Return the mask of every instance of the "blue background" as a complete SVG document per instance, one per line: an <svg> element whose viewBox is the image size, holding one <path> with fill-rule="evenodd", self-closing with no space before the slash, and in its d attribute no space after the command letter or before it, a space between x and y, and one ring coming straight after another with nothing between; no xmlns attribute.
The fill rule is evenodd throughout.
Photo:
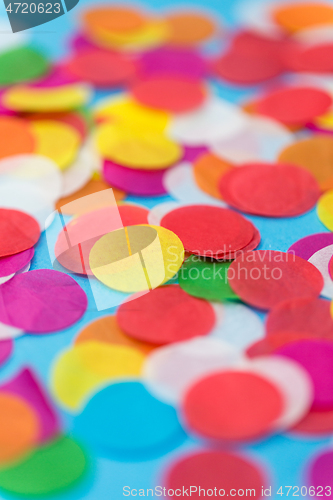
<svg viewBox="0 0 333 500"><path fill-rule="evenodd" d="M123 498L122 491L124 486L147 489L159 484L162 472L176 457L189 451L202 449L204 444L188 438L183 445L174 451L156 460L128 463L96 458L92 463L91 474L82 485L67 493L53 498L91 500L117 500ZM240 447L239 451L258 460L266 469L269 477L268 484L272 485L272 498L281 498L276 492L279 486L290 485L306 485L306 469L313 456L330 445L331 438L304 438L280 435L258 444ZM68 348L79 331L88 323L97 317L112 313L110 310L97 313L91 302L88 310L82 319L71 328L52 335L40 336L26 335L15 340L14 354L5 366L0 369L0 381L11 378L23 367L28 366L32 368L47 388L53 361L63 349ZM309 234L326 231L314 211L297 218L272 220L258 217L249 217L260 231L262 238L260 248L286 251L292 243ZM28 31L34 44L43 49L48 56L53 59L61 58L68 53L69 41L78 30L80 10L86 6L97 3L90 0L80 0L79 5L69 13L47 24ZM237 0L194 0L187 5L190 9L195 6L211 10L221 21L224 26L233 27L236 21L235 9ZM212 82L215 91L225 99L235 102L241 102L257 92L259 88L241 89ZM48 254L45 235L43 235L37 246L32 269L51 268L51 264ZM147 0L142 7L161 13L173 7L187 7L174 0ZM172 198L166 196L153 198L127 198L149 207ZM65 433L71 433L73 416L58 408ZM86 281L82 279L77 280L89 294ZM0 7L0 16L6 15L2 1ZM105 96L107 92L96 93L95 99Z"/></svg>

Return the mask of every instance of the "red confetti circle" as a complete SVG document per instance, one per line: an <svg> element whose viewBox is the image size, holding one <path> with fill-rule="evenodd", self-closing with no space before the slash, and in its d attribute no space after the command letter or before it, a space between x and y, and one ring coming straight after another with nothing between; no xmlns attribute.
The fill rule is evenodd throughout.
<svg viewBox="0 0 333 500"><path fill-rule="evenodd" d="M262 377L248 372L224 371L204 378L191 387L185 396L183 407L185 420L191 430L204 437L228 441L256 439L265 435L271 430L274 423L281 414L284 406L283 398L278 389Z"/></svg>
<svg viewBox="0 0 333 500"><path fill-rule="evenodd" d="M305 297L312 298L318 297L323 287L323 277L316 267L307 261L295 255L276 251L266 250L257 250L259 251L246 252L239 256L231 265L228 271L228 275L229 283L234 292L245 302L255 307L262 309L269 309L286 300Z"/></svg>
<svg viewBox="0 0 333 500"><path fill-rule="evenodd" d="M307 415L290 431L301 434L316 434L320 435L325 434L331 434L333 431L333 410L322 411L318 411L311 409Z"/></svg>
<svg viewBox="0 0 333 500"><path fill-rule="evenodd" d="M283 332L276 332L276 334L272 335L252 344L246 351L246 355L250 358L254 358L258 356L262 356L269 355L273 353L279 348L287 344L298 341L302 339L313 339L314 337L308 334L297 333L291 332L281 331Z"/></svg>
<svg viewBox="0 0 333 500"><path fill-rule="evenodd" d="M90 49L75 54L67 65L67 69L75 76L83 80L93 84L99 87L106 87L115 86L129 82L134 77L136 70L136 66L132 60L120 54L94 49Z"/></svg>
<svg viewBox="0 0 333 500"><path fill-rule="evenodd" d="M148 218L149 210L143 207L132 205L119 205L118 208L119 214L121 218L124 227L135 225L148 224Z"/></svg>
<svg viewBox="0 0 333 500"><path fill-rule="evenodd" d="M248 85L260 83L276 76L282 72L283 66L279 58L275 57L269 52L264 52L259 54L233 50L222 57L216 60L213 64L213 71L221 78L229 82L239 84Z"/></svg>
<svg viewBox="0 0 333 500"><path fill-rule="evenodd" d="M314 118L323 114L329 109L332 104L332 97L326 92L317 88L305 87L293 87L282 89L271 93L257 102L257 109L258 113L268 116L281 122L287 125L303 125Z"/></svg>
<svg viewBox="0 0 333 500"><path fill-rule="evenodd" d="M214 310L209 302L190 296L177 285L170 285L157 288L144 295L140 296L135 300L121 305L117 312L117 320L120 327L126 334L134 338L153 344L161 345L184 340L194 337L208 334L214 326L216 319Z"/></svg>
<svg viewBox="0 0 333 500"><path fill-rule="evenodd" d="M170 212L162 218L161 225L175 233L181 240L186 250L191 253L209 257L222 258L226 255L246 247L255 238L255 229L251 222L247 221L244 217L228 209L213 206L203 205L192 205L179 208Z"/></svg>
<svg viewBox="0 0 333 500"><path fill-rule="evenodd" d="M267 335L275 335L280 332L287 331L291 331L299 334L322 338L329 338L333 339L333 320L330 311L330 302L326 300L317 298L296 298L279 304L271 310L266 319L266 329Z"/></svg>
<svg viewBox="0 0 333 500"><path fill-rule="evenodd" d="M238 500L243 496L240 490L246 491L248 489L255 492L252 498L261 498L261 489L266 483L266 478L263 472L257 466L246 459L240 456L224 452L214 451L207 451L184 457L174 463L166 475L165 483L167 490L172 490L177 493L186 491L185 495L191 493L191 498L196 499L202 498L203 492L199 493L199 487L204 490L206 495L213 496L216 489L216 496L227 496L231 490L235 490L235 494L234 498ZM213 493L208 493L211 489Z"/></svg>
<svg viewBox="0 0 333 500"><path fill-rule="evenodd" d="M323 73L329 73L333 72L333 43L318 44L310 47L297 44L288 47L284 55L284 59L288 69L299 72L306 71L304 72Z"/></svg>
<svg viewBox="0 0 333 500"><path fill-rule="evenodd" d="M157 77L138 82L132 89L132 93L135 99L142 104L147 106L164 110L176 113L184 112L193 110L202 104L205 98L206 94L204 87L200 82L191 79L164 77Z"/></svg>
<svg viewBox="0 0 333 500"><path fill-rule="evenodd" d="M1 235L0 244L0 257L4 257L19 253L30 248L37 243L40 236L40 228L38 222L31 216L23 212L15 210L0 208L0 231Z"/></svg>
<svg viewBox="0 0 333 500"><path fill-rule="evenodd" d="M246 164L238 169L229 170L220 180L219 186L222 197L228 204L244 212L262 216L283 217L299 215L311 209L316 203L320 195L320 189L317 182L310 172L300 167L281 164L258 164Z"/></svg>

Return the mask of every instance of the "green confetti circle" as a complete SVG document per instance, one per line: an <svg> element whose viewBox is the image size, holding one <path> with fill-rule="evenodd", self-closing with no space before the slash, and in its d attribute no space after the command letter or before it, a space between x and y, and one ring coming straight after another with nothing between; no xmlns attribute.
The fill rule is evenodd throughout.
<svg viewBox="0 0 333 500"><path fill-rule="evenodd" d="M49 70L49 63L42 54L30 47L22 47L7 51L1 54L0 55L0 86L4 86L31 81L44 75Z"/></svg>
<svg viewBox="0 0 333 500"><path fill-rule="evenodd" d="M222 302L229 299L238 299L238 297L233 291L228 283L227 274L231 262L220 262L209 259L200 258L197 256L193 255L186 260L179 272L179 284L184 291L193 296L211 301L215 301Z"/></svg>
<svg viewBox="0 0 333 500"><path fill-rule="evenodd" d="M0 469L0 490L2 489L12 493L27 496L32 496L43 495L58 492L71 486L83 475L87 468L85 455L79 445L71 439L66 437L61 437L55 441L34 451L24 460L14 466Z"/></svg>

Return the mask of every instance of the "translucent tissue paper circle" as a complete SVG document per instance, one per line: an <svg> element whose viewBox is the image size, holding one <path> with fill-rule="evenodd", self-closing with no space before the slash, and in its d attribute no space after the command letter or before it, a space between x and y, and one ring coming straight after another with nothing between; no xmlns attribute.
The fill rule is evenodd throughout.
<svg viewBox="0 0 333 500"><path fill-rule="evenodd" d="M123 228L105 235L97 241L90 252L89 259L90 268L94 275L103 283L109 287L116 290L129 293L134 292L147 291L166 282L174 276L182 265L184 257L184 248L178 237L170 231L157 226L137 225Z"/></svg>
<svg viewBox="0 0 333 500"><path fill-rule="evenodd" d="M14 327L21 328L26 331L37 334L49 333L69 327L81 318L87 307L87 298L85 293L72 277L54 270L40 269L17 275L1 286L0 321Z"/></svg>

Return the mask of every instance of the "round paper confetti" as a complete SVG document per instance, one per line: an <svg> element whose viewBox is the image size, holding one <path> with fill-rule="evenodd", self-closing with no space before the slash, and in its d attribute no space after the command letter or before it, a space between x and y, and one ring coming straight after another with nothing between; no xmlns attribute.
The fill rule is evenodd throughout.
<svg viewBox="0 0 333 500"><path fill-rule="evenodd" d="M243 351L255 342L264 337L265 333L264 326L259 317L254 311L242 304L230 302L225 302L224 305L215 303L213 305L217 320L216 324L210 335L230 344L238 350Z"/></svg>
<svg viewBox="0 0 333 500"><path fill-rule="evenodd" d="M209 17L206 13L198 11L185 11L181 12L175 12L167 17L168 26L170 31L168 38L169 43L180 46L185 45L190 45L200 43L209 39L214 34L216 27L213 19Z"/></svg>
<svg viewBox="0 0 333 500"><path fill-rule="evenodd" d="M177 285L168 285L151 291L147 294L137 297L134 302L130 301L121 305L117 312L117 320L120 327L126 334L136 339L158 345L166 344L208 334L214 326L215 322L215 314L211 305L207 302L190 296L186 293Z"/></svg>
<svg viewBox="0 0 333 500"><path fill-rule="evenodd" d="M333 430L333 410L323 411L318 411L312 410L295 426L290 430L294 433L305 435L319 435L326 434L331 435Z"/></svg>
<svg viewBox="0 0 333 500"><path fill-rule="evenodd" d="M173 113L183 113L199 107L204 101L206 94L205 88L202 84L190 79L157 76L153 78L143 80L136 84L132 88L132 96L140 103L150 107L172 112Z"/></svg>
<svg viewBox="0 0 333 500"><path fill-rule="evenodd" d="M226 205L222 201L218 201L211 196L207 194L199 188L195 181L193 168L191 163L183 162L178 165L171 168L166 171L163 177L163 184L168 193L174 198L187 204L191 204L216 205L220 207L225 207Z"/></svg>
<svg viewBox="0 0 333 500"><path fill-rule="evenodd" d="M129 346L135 348L139 351L146 353L150 352L155 346L149 344L135 339L128 336L120 329L115 316L105 316L90 323L81 331L75 340L75 344L78 345L82 343L94 341L108 344Z"/></svg>
<svg viewBox="0 0 333 500"><path fill-rule="evenodd" d="M119 214L123 224L125 227L133 225L148 224L148 214L149 212L147 208L135 205L128 204L128 205L124 204L118 206Z"/></svg>
<svg viewBox="0 0 333 500"><path fill-rule="evenodd" d="M330 304L327 300L312 298L297 298L288 301L282 302L272 309L268 315L266 322L266 329L267 335L274 335L283 332L291 332L316 337L333 339L333 321L330 312Z"/></svg>
<svg viewBox="0 0 333 500"><path fill-rule="evenodd" d="M13 494L22 495L38 496L61 492L76 483L83 475L86 471L87 465L85 454L76 442L66 437L62 437L32 452L26 459L11 467L0 470L0 488Z"/></svg>
<svg viewBox="0 0 333 500"><path fill-rule="evenodd" d="M31 123L31 128L36 140L36 154L42 155L50 158L63 170L69 166L74 160L80 144L80 137L77 131L72 127L64 123L50 120L39 120Z"/></svg>
<svg viewBox="0 0 333 500"><path fill-rule="evenodd" d="M91 211L94 210L105 207L105 204L109 204L109 201L106 201L101 198L99 201L99 205L97 207L95 204L97 200L94 199L94 204L92 207L92 201L89 201L89 195L108 189L110 189L110 185L102 180L98 179L91 179L87 184L80 189L74 193L70 195L60 199L56 205L57 210L61 209L61 212L65 215L82 215ZM121 201L125 197L125 193L113 187L113 193L115 197L116 201ZM81 207L79 204L75 209L71 203L72 202L80 199L85 197L85 204Z"/></svg>
<svg viewBox="0 0 333 500"><path fill-rule="evenodd" d="M281 217L299 215L311 209L316 203L320 195L320 189L314 177L304 169L291 165L257 163L244 165L240 168L231 170L222 176L219 186L222 197L228 204L244 212L262 216Z"/></svg>
<svg viewBox="0 0 333 500"><path fill-rule="evenodd" d="M71 111L38 112L27 114L29 120L33 120L37 121L45 119L48 120L53 120L68 124L77 130L82 140L86 140L91 124L91 119L90 115L87 111L83 109Z"/></svg>
<svg viewBox="0 0 333 500"><path fill-rule="evenodd" d="M291 87L275 91L258 101L257 108L258 113L268 116L281 122L286 125L302 125L316 117L322 115L329 109L332 104L332 99L328 93L319 89L311 87Z"/></svg>
<svg viewBox="0 0 333 500"><path fill-rule="evenodd" d="M107 98L96 105L95 115L96 119L102 121L115 121L120 124L127 124L148 130L154 131L156 133L162 133L164 132L169 121L169 114L163 111L150 108L141 105L132 99L130 99L125 93L125 96Z"/></svg>
<svg viewBox="0 0 333 500"><path fill-rule="evenodd" d="M329 270L329 264L333 254L333 244L320 250L314 254L310 257L309 262L315 266L318 269L322 276L324 281L324 286L321 292L322 296L333 300L333 282Z"/></svg>
<svg viewBox="0 0 333 500"><path fill-rule="evenodd" d="M305 297L312 298L318 297L323 287L323 278L320 272L310 263L294 255L276 251L268 250L259 250L261 251L247 252L241 255L231 264L228 274L229 283L234 292L243 300L247 303L255 307L262 309L269 309L286 300Z"/></svg>
<svg viewBox="0 0 333 500"><path fill-rule="evenodd" d="M18 275L1 286L1 296L0 321L11 326L23 329L35 334L49 333L69 327L81 318L87 307L87 298L85 293L77 283L70 276L53 270L41 269ZM15 301L12 300L15 295Z"/></svg>
<svg viewBox="0 0 333 500"><path fill-rule="evenodd" d="M303 71L317 73L331 73L333 70L332 58L333 54L333 43L329 43L325 44L320 44L308 47L308 46L297 45L293 48L286 51L284 58L287 63L289 68L293 71Z"/></svg>
<svg viewBox="0 0 333 500"><path fill-rule="evenodd" d="M6 257L0 257L0 277L4 277L17 272L24 268L28 264L29 264L32 259L34 255L34 248L30 248L22 252Z"/></svg>
<svg viewBox="0 0 333 500"><path fill-rule="evenodd" d="M79 150L75 160L62 174L62 189L61 193L62 197L66 197L75 193L88 183L92 176L95 168L99 166L100 158L94 150L93 146L89 141L82 146L83 147Z"/></svg>
<svg viewBox="0 0 333 500"><path fill-rule="evenodd" d="M96 242L89 255L89 266L95 276L103 283L113 289L127 293L151 290L165 283L175 276L184 261L184 248L179 238L171 231L157 226L143 225L136 225L107 234ZM143 270L140 253L145 265Z"/></svg>
<svg viewBox="0 0 333 500"><path fill-rule="evenodd" d="M3 236L0 242L0 257L5 257L22 252L31 248L38 241L40 234L40 228L36 220L30 216L22 212L16 210L0 209L0 231Z"/></svg>
<svg viewBox="0 0 333 500"><path fill-rule="evenodd" d="M254 226L240 215L227 209L205 205L193 205L176 209L164 216L161 221L161 225L173 232L180 238L186 251L206 257L221 258L231 253L244 248L253 239L254 233Z"/></svg>
<svg viewBox="0 0 333 500"><path fill-rule="evenodd" d="M333 231L333 189L328 191L320 198L317 206L317 210L318 216L321 221L329 230Z"/></svg>
<svg viewBox="0 0 333 500"><path fill-rule="evenodd" d="M162 455L181 444L186 436L180 425L174 408L159 401L149 394L142 384L138 382L127 382L114 384L102 390L91 399L81 414L76 419L74 425L74 431L76 435L81 437L91 445L101 451L109 457L113 457L117 459L140 460L152 458Z"/></svg>
<svg viewBox="0 0 333 500"><path fill-rule="evenodd" d="M28 122L17 118L5 116L0 116L0 158L3 158L15 155L29 153L33 153L35 150L35 146L36 142L33 134L29 127ZM17 140L18 136L21 140Z"/></svg>
<svg viewBox="0 0 333 500"><path fill-rule="evenodd" d="M284 411L282 415L276 422L274 426L277 429L287 429L301 420L308 412L312 404L314 391L312 381L306 370L302 368L299 364L281 356L261 356L253 360L247 365L247 369L265 378L278 388L282 393L284 401Z"/></svg>
<svg viewBox="0 0 333 500"><path fill-rule="evenodd" d="M308 260L315 253L323 248L333 244L333 234L329 233L317 233L305 237L299 240L295 243L288 249L288 253L293 253L302 258Z"/></svg>
<svg viewBox="0 0 333 500"><path fill-rule="evenodd" d="M235 84L248 85L252 85L257 84L278 76L284 69L282 62L275 54L266 50L261 53L253 53L233 48L221 57L214 61L213 65L213 69L217 76L228 82Z"/></svg>
<svg viewBox="0 0 333 500"><path fill-rule="evenodd" d="M281 347L275 352L277 354L291 358L301 365L309 374L312 380L314 387L314 398L312 408L316 410L329 410L333 409L333 389L332 391L333 383L333 343L325 340L301 340Z"/></svg>
<svg viewBox="0 0 333 500"><path fill-rule="evenodd" d="M27 403L31 409L35 411L39 422L39 430L37 438L38 445L44 444L59 435L60 431L60 423L57 415L48 395L47 395L34 374L29 368L23 368L13 377L5 382L1 387L1 391L9 395L17 396Z"/></svg>
<svg viewBox="0 0 333 500"><path fill-rule="evenodd" d="M15 48L1 54L0 55L0 86L5 86L19 83L35 79L44 75L47 71L49 66L47 60L38 52L32 48L22 46L24 47Z"/></svg>
<svg viewBox="0 0 333 500"><path fill-rule="evenodd" d="M211 153L206 153L199 157L194 164L193 171L195 181L200 189L201 189L211 196L220 199L221 195L218 185L220 180L224 175L226 173L234 167Z"/></svg>
<svg viewBox="0 0 333 500"><path fill-rule="evenodd" d="M104 162L103 173L104 179L111 185L121 189L128 193L139 195L150 196L165 194L166 191L163 185L162 180L166 170L142 170L124 167L108 160Z"/></svg>
<svg viewBox="0 0 333 500"><path fill-rule="evenodd" d="M1 322L0 323L0 341L4 340L9 339L15 338L20 336L24 333L22 329L11 327Z"/></svg>
<svg viewBox="0 0 333 500"><path fill-rule="evenodd" d="M217 262L210 259L203 259L192 255L184 263L179 274L179 284L184 291L193 296L211 301L215 301L222 302L228 299L237 299L237 295L232 290L228 282L227 274L230 266L230 262Z"/></svg>
<svg viewBox="0 0 333 500"><path fill-rule="evenodd" d="M110 239L117 238L117 234L112 232L123 227L118 207L113 202L111 197L107 195L108 206L97 210L93 210L87 213L75 218L66 225L59 234L54 249L56 258L61 265L72 272L80 274L92 274L89 263L89 257L91 250L97 241L107 234L111 234ZM125 236L122 232L119 234Z"/></svg>
<svg viewBox="0 0 333 500"><path fill-rule="evenodd" d="M188 391L183 402L183 409L185 420L191 431L204 437L228 441L234 441L256 439L265 435L270 432L274 424L283 412L283 396L273 384L262 377L249 372L226 371L210 375L194 384ZM218 394L218 399L213 395Z"/></svg>
<svg viewBox="0 0 333 500"><path fill-rule="evenodd" d="M115 127L113 124L107 123L100 127L97 133L97 144L99 151L104 158L110 160L127 167L139 169L165 169L180 159L182 155L182 148L177 144L161 134L152 133L148 131L121 127Z"/></svg>
<svg viewBox="0 0 333 500"><path fill-rule="evenodd" d="M39 423L36 415L32 408L22 399L12 394L7 394L0 391L0 419L1 423L0 428L0 463L5 466L14 461L19 460L32 449L37 443L37 438L39 430Z"/></svg>
<svg viewBox="0 0 333 500"><path fill-rule="evenodd" d="M242 499L242 491L248 490L255 491L254 498L259 498L261 489L267 482L264 472L254 463L245 457L220 451L202 451L179 459L171 466L166 474L165 484L168 491L189 491L192 486L191 496L195 499L200 499L199 487L207 493L212 491L212 496L215 488L220 496L224 496L226 492L234 490L236 500Z"/></svg>
<svg viewBox="0 0 333 500"><path fill-rule="evenodd" d="M161 47L145 53L142 56L139 61L139 70L143 77L151 77L157 75L165 75L179 77L187 77L195 79L203 79L206 75L207 70L205 61L198 52L184 47Z"/></svg>
<svg viewBox="0 0 333 500"><path fill-rule="evenodd" d="M254 115L247 119L246 125L237 133L229 137L219 139L212 143L212 152L224 161L231 162L232 164L257 163L259 158L261 162L275 162L280 151L289 145L294 142L294 137L287 127L276 121L266 117Z"/></svg>
<svg viewBox="0 0 333 500"><path fill-rule="evenodd" d="M325 489L325 493L329 493L333 487L333 483L331 473L333 462L333 453L330 449L316 456L311 462L310 468L309 468L307 481L309 485L314 486L315 490L319 492L323 486Z"/></svg>
<svg viewBox="0 0 333 500"><path fill-rule="evenodd" d="M302 167L310 171L317 180L322 190L333 189L333 138L326 135L315 135L315 136L300 140L289 146L280 153L278 160L281 163L294 164Z"/></svg>
<svg viewBox="0 0 333 500"><path fill-rule="evenodd" d="M124 7L115 5L110 6L90 8L84 13L83 18L85 25L88 30L93 30L97 28L103 28L112 32L129 32L140 28L145 22L145 18L140 12L128 7Z"/></svg>
<svg viewBox="0 0 333 500"><path fill-rule="evenodd" d="M196 381L211 373L227 368L231 368L240 363L242 358L236 349L218 339L210 337L200 338L198 337L185 342L177 343L162 347L154 350L147 358L145 362L143 374L145 384L148 389L156 398L171 404L179 404L182 400L187 389Z"/></svg>
<svg viewBox="0 0 333 500"><path fill-rule="evenodd" d="M91 343L90 341L76 346L60 354L54 364L51 379L51 387L53 395L57 402L67 410L74 413L80 412L89 398L109 381L113 383L115 376L114 371L110 376L89 370L83 363L84 355L81 355L82 351L88 356ZM128 374L126 370L119 369L118 372L118 378L127 377L132 375L132 370L130 369ZM133 377L138 377L140 373L135 369ZM100 343L100 351L102 351L105 344Z"/></svg>
<svg viewBox="0 0 333 500"><path fill-rule="evenodd" d="M167 41L169 31L167 22L163 19L151 18L146 20L143 26L136 30L132 31L121 32L111 31L102 27L93 32L87 33L90 39L101 48L121 50L132 52L139 52L159 46Z"/></svg>
<svg viewBox="0 0 333 500"><path fill-rule="evenodd" d="M75 109L86 104L91 96L90 88L86 85L74 84L56 87L40 87L18 86L10 89L6 91L2 99L5 106L9 109L19 112L58 112Z"/></svg>
<svg viewBox="0 0 333 500"><path fill-rule="evenodd" d="M13 179L9 179L0 183L0 204L2 208L5 208L17 210L24 212L34 218L38 223L42 231L44 231L47 221L47 220L54 210L54 205L52 201L42 189L38 187L20 180Z"/></svg>
<svg viewBox="0 0 333 500"><path fill-rule="evenodd" d="M310 2L289 4L274 7L276 8L273 11L274 20L283 28L288 32L292 33L312 27L333 23L333 10L332 6L326 3L316 2L318 3Z"/></svg>
<svg viewBox="0 0 333 500"><path fill-rule="evenodd" d="M246 115L241 112L236 106L216 96L212 96L207 98L204 104L197 109L193 110L187 110L190 112L180 114L172 117L168 130L169 135L176 140L188 145L196 146L209 145L219 140L230 138L244 128L246 124Z"/></svg>
<svg viewBox="0 0 333 500"><path fill-rule="evenodd" d="M297 341L304 339L313 339L313 336L307 333L296 333L289 331L282 331L272 335L270 335L249 346L246 351L246 355L250 358L254 358L261 357L266 355L275 354L276 350L283 346L291 343Z"/></svg>
<svg viewBox="0 0 333 500"><path fill-rule="evenodd" d="M143 353L133 347L126 345L117 345L107 344L96 341L90 341L81 344L79 347L75 346L83 368L87 370L110 380L119 378L140 375L144 358Z"/></svg>
<svg viewBox="0 0 333 500"><path fill-rule="evenodd" d="M12 180L23 181L26 183L32 184L40 189L52 200L57 200L60 196L62 188L62 182L61 175L57 166L53 161L45 157L32 154L27 155L18 155L5 158L0 161L0 176L1 180L6 181Z"/></svg>
<svg viewBox="0 0 333 500"><path fill-rule="evenodd" d="M72 58L67 65L67 69L75 76L98 87L109 87L123 85L130 81L134 77L136 69L134 62L129 58L123 55L99 50L90 49L76 54Z"/></svg>
<svg viewBox="0 0 333 500"><path fill-rule="evenodd" d="M4 340L0 338L0 365L4 364L10 357L12 353L13 349L13 341L9 338Z"/></svg>

